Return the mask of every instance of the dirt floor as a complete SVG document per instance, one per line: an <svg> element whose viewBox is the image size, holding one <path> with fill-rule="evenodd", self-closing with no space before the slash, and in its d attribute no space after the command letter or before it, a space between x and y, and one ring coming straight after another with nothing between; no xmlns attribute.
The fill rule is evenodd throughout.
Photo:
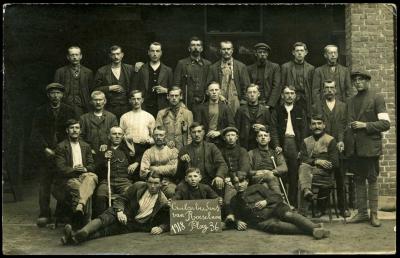
<svg viewBox="0 0 400 258"><path fill-rule="evenodd" d="M344 224L339 221L335 221L331 224L325 223L325 227L331 230L330 238L315 241L311 236L299 235L273 235L251 229L244 232L230 230L204 235L178 235L172 236L166 233L159 236L152 236L147 233L132 233L93 240L86 242L79 246L61 246L60 239L62 232L62 228L53 229L49 228L38 228L35 223L38 211L37 198L37 182L29 182L25 188L24 200L18 203L8 202L9 195L4 195L3 204L3 254L13 255L18 254L271 254L342 253L351 253L355 254L366 253L395 253L396 247L395 219L388 219L382 220L382 227L374 228L366 224Z"/></svg>

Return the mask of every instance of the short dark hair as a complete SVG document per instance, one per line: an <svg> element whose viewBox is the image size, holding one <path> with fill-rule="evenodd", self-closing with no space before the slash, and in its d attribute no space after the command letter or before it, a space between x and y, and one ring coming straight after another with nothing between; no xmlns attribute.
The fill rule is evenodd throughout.
<svg viewBox="0 0 400 258"><path fill-rule="evenodd" d="M117 45L114 45L110 47L109 52L110 53L111 53L116 50L120 49L122 53L123 50L121 49L123 48Z"/></svg>
<svg viewBox="0 0 400 258"><path fill-rule="evenodd" d="M67 129L72 125L76 124L80 124L79 120L78 120L74 118L70 119L68 119L65 124L65 128Z"/></svg>
<svg viewBox="0 0 400 258"><path fill-rule="evenodd" d="M246 93L248 89L248 88L252 87L256 87L258 91L260 91L259 87L260 86L254 83L252 83L247 86L246 87Z"/></svg>
<svg viewBox="0 0 400 258"><path fill-rule="evenodd" d="M163 175L156 171L149 171L151 172L147 173L146 178L146 183L150 177L154 178L158 178L160 179L160 183L163 179Z"/></svg>
<svg viewBox="0 0 400 258"><path fill-rule="evenodd" d="M307 45L305 43L301 42L297 42L293 44L293 49L294 51L296 47L299 46L303 46L305 50L307 50L308 52Z"/></svg>
<svg viewBox="0 0 400 258"><path fill-rule="evenodd" d="M264 125L264 128L260 128L256 135L257 137L259 133L262 132L269 133L270 135L270 131L268 126L266 125Z"/></svg>
<svg viewBox="0 0 400 258"><path fill-rule="evenodd" d="M316 113L312 115L311 120L320 120L324 122L325 124L325 120L324 116L320 113Z"/></svg>
<svg viewBox="0 0 400 258"><path fill-rule="evenodd" d="M199 168L197 167L190 167L186 170L185 175L187 175L192 172L196 172L200 174L201 176L201 172Z"/></svg>
<svg viewBox="0 0 400 258"><path fill-rule="evenodd" d="M172 91L179 90L181 95L182 93L182 89L178 86L173 86L168 89L168 93L170 93Z"/></svg>
<svg viewBox="0 0 400 258"><path fill-rule="evenodd" d="M139 90L133 90L129 93L129 97L133 97L135 94L140 93L143 98L143 92Z"/></svg>
<svg viewBox="0 0 400 258"><path fill-rule="evenodd" d="M157 126L153 129L153 133L157 130L165 131L166 133L166 129L163 125L159 125Z"/></svg>
<svg viewBox="0 0 400 258"><path fill-rule="evenodd" d="M282 89L282 94L287 87L289 90L292 90L296 92L296 90L295 86L289 85L285 85L287 86L283 86Z"/></svg>
<svg viewBox="0 0 400 258"><path fill-rule="evenodd" d="M195 127L200 127L198 126L202 127L202 130L205 130L204 125L203 125L198 122L193 122L189 128L191 132Z"/></svg>
<svg viewBox="0 0 400 258"><path fill-rule="evenodd" d="M189 43L189 47L192 40L193 41L200 41L201 43L201 45L203 45L203 41L198 37L196 36L194 36L190 38Z"/></svg>
<svg viewBox="0 0 400 258"><path fill-rule="evenodd" d="M81 48L79 46L73 45L74 46L70 46L67 50L67 54L69 54L69 50L72 49L79 49L81 53Z"/></svg>
<svg viewBox="0 0 400 258"><path fill-rule="evenodd" d="M150 42L149 48L149 50L151 45L160 46L160 49L162 49L162 44L158 42L152 42L151 44Z"/></svg>
<svg viewBox="0 0 400 258"><path fill-rule="evenodd" d="M220 90L221 88L221 86L219 82L215 81L212 81L208 83L207 86L207 91L209 87L209 86L213 84L215 84L219 85Z"/></svg>
<svg viewBox="0 0 400 258"><path fill-rule="evenodd" d="M238 175L237 178L238 180L235 182L232 183L237 183L245 181L245 180L249 182L249 177L247 173L246 174L242 173Z"/></svg>

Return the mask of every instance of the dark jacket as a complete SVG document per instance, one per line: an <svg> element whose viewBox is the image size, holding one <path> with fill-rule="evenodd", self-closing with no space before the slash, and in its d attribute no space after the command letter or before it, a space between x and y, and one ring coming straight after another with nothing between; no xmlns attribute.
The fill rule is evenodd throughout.
<svg viewBox="0 0 400 258"><path fill-rule="evenodd" d="M311 110L311 106L313 102L312 89L312 85L315 67L307 62L305 60L304 63L304 88L305 92L304 93L306 98L307 106L307 110ZM282 87L285 86L290 85L295 86L296 84L296 70L294 61L290 61L282 65L281 69L282 79L281 83Z"/></svg>
<svg viewBox="0 0 400 258"><path fill-rule="evenodd" d="M176 188L174 197L171 199L176 200L191 200L189 195L192 190L191 186L186 182L181 182L183 183L178 184ZM199 188L199 192L201 197L198 199L214 199L219 197L212 188L208 185L201 183L200 182L198 186Z"/></svg>
<svg viewBox="0 0 400 258"><path fill-rule="evenodd" d="M184 97L183 102L185 102L185 97L187 95L188 102L187 104L188 108L192 109L193 105L200 103L194 101L194 98L198 98L198 99L203 101L205 96L206 84L207 76L209 68L211 62L203 58L200 60L204 63L201 67L201 74L200 78L195 78L199 76L193 74L191 66L192 66L192 59L189 55L189 57L179 60L175 69L174 74L174 85L179 86L182 90L182 96ZM188 90L186 94L186 86Z"/></svg>
<svg viewBox="0 0 400 258"><path fill-rule="evenodd" d="M254 130L250 121L250 117L248 105L242 105L236 113L235 117L235 121L236 127L239 131L239 138L240 146L248 150L257 147L255 136L251 138L251 131ZM268 127L271 125L271 115L269 109L262 105L260 105L257 114L256 123L264 125Z"/></svg>
<svg viewBox="0 0 400 258"><path fill-rule="evenodd" d="M250 159L250 163L251 167L250 171L250 175L254 181L259 182L259 178L254 176L258 170L272 170L276 169L277 171L280 175L285 175L288 171L288 167L287 167L285 159L282 153L278 154L273 150L269 148L268 150L260 150L259 147L248 152L248 155ZM267 158L263 161L262 158L261 152L263 152L267 154ZM275 165L276 163L276 168L275 167L273 161L271 157L274 157Z"/></svg>
<svg viewBox="0 0 400 258"><path fill-rule="evenodd" d="M237 176L239 171L243 173L249 174L251 168L250 163L250 159L247 150L240 146L236 144L233 148L225 144L220 150L228 167L229 175L232 181L233 181L234 177Z"/></svg>
<svg viewBox="0 0 400 258"><path fill-rule="evenodd" d="M123 87L125 91L124 93L110 92L109 90L109 86L113 85L113 76L111 68L111 64L103 66L97 70L95 77L95 89L103 92L106 94L107 102L106 108L110 106L117 105L128 105L128 95L131 89L130 87L132 83L132 78L134 78L135 73L132 65L121 63L121 73L124 79L119 85Z"/></svg>
<svg viewBox="0 0 400 258"><path fill-rule="evenodd" d="M149 86L149 74L150 64L146 62L140 69L137 75L136 74L136 79L133 80L133 84L132 89L139 90L143 92L144 101L144 105L149 102L149 98L153 98L152 94L152 90ZM173 85L173 73L171 68L162 63L160 65L160 70L158 78L157 85L160 85L164 87L169 88ZM166 95L168 94L157 94L157 103L160 110L168 106Z"/></svg>
<svg viewBox="0 0 400 258"><path fill-rule="evenodd" d="M110 128L114 126L118 126L118 122L116 116L108 111L104 110L101 118L100 119L91 112L84 114L80 117L81 133L80 137L85 141L90 144L91 148L98 154L100 146L108 143L108 139L109 133Z"/></svg>
<svg viewBox="0 0 400 258"><path fill-rule="evenodd" d="M339 64L337 66L338 77L339 76L338 81L336 81L336 99L341 100L339 101L345 102L351 97L351 93L352 87L351 83L350 72L348 68ZM313 103L321 102L323 98L323 90L324 80L331 79L329 69L331 67L326 64L315 69L313 80L312 92L313 94Z"/></svg>
<svg viewBox="0 0 400 258"><path fill-rule="evenodd" d="M276 105L280 97L281 87L281 73L279 65L270 61L266 60L264 72L264 85L258 85L264 89L266 100L266 105L273 107ZM256 83L257 77L257 62L247 67L251 83Z"/></svg>
<svg viewBox="0 0 400 258"><path fill-rule="evenodd" d="M267 188L261 184L255 184L249 186L243 193L239 193L234 196L231 200L230 205L231 212L235 215L235 219L238 220L253 224L269 219L273 216L273 211L275 207L279 204L283 202L281 195ZM255 208L255 203L263 200L267 200L267 206L260 210Z"/></svg>
<svg viewBox="0 0 400 258"><path fill-rule="evenodd" d="M272 144L275 148L278 146L283 147L283 143L287 124L288 114L283 104L277 106L272 113L271 118L271 124L272 122L271 131L271 138ZM293 128L295 135L296 144L299 151L302 142L304 138L308 135L308 126L307 117L305 112L300 105L294 104L293 108L291 112L291 116Z"/></svg>
<svg viewBox="0 0 400 258"><path fill-rule="evenodd" d="M346 127L347 123L347 109L346 104L338 100L335 101L335 105L331 112L328 107L325 100L324 99L320 105L316 104L312 105L312 114L320 114L324 116L325 122L326 127L325 132L332 136L339 142L343 142L344 131Z"/></svg>
<svg viewBox="0 0 400 258"><path fill-rule="evenodd" d="M234 59L233 62L233 76L235 83L236 88L238 95L239 100L245 100L246 92L246 87L250 84L250 80L247 69L246 65L239 61ZM207 77L207 84L213 81L219 82L220 84L222 83L222 79L221 60L220 60L213 64L209 67L209 71Z"/></svg>
<svg viewBox="0 0 400 258"><path fill-rule="evenodd" d="M220 102L218 104L219 115L218 113L218 119L217 130L221 132L223 129L229 126L235 126L234 118L231 110L227 104ZM200 105L196 108L193 111L193 120L194 122L198 122L203 125L206 133L209 131L209 102L207 102Z"/></svg>
<svg viewBox="0 0 400 258"><path fill-rule="evenodd" d="M226 177L228 173L228 169L223 157L220 151L215 144L203 141L205 159L199 161L205 166L205 171L201 171L202 175L202 182L208 184L217 176L222 178ZM193 161L196 160L194 143L192 142L191 144L183 146L179 153L178 158L178 166L176 176L179 182L185 177L185 173L188 167L187 162L182 162L181 157L187 153ZM192 165L196 165L192 161Z"/></svg>
<svg viewBox="0 0 400 258"><path fill-rule="evenodd" d="M90 104L90 95L92 91L93 83L93 71L88 68L82 65L80 67L80 80L81 98L87 111L89 111L91 107ZM70 85L70 80L72 76L71 71L71 65L67 65L56 70L54 78L54 82L62 84L65 88L64 99L69 95L71 90Z"/></svg>
<svg viewBox="0 0 400 258"><path fill-rule="evenodd" d="M55 152L56 158L56 166L59 179L67 179L72 178L79 177L80 174L74 171L73 166L72 150L71 148L70 141L67 139L58 144ZM79 139L80 148L81 146L82 160L82 165L87 168L87 172L91 172L94 173L94 163L90 145L83 141Z"/></svg>
<svg viewBox="0 0 400 258"><path fill-rule="evenodd" d="M119 195L113 204L113 208L123 210L127 217L129 221L133 221L138 212L140 207L139 202L141 198L147 189L147 184L143 182L137 182L129 187L123 195ZM162 228L166 232L169 228L169 214L168 201L164 194L159 190L158 198L155 204L152 213L148 216L150 216L148 223L153 227L157 226Z"/></svg>
<svg viewBox="0 0 400 258"><path fill-rule="evenodd" d="M63 141L67 137L65 127L66 129L66 121L73 118L77 118L75 113L72 107L68 105L61 103L58 113L58 117L54 117L50 104L46 104L36 109L33 119L31 137L31 141L33 148L37 151L39 159L44 158L44 149L47 148L54 150L59 142Z"/></svg>
<svg viewBox="0 0 400 258"><path fill-rule="evenodd" d="M366 122L367 126L365 129L352 130L349 126L346 127L345 136L345 153L348 158L354 155L362 157L377 157L382 155L382 132L386 131L390 129L390 122L386 120L378 120L378 113L387 113L386 109L385 102L382 96L371 90L367 90L362 97L358 94L349 100L348 104L348 115L347 120L348 124L354 121L359 121ZM354 98L363 97L363 99L359 115L356 115L354 109Z"/></svg>

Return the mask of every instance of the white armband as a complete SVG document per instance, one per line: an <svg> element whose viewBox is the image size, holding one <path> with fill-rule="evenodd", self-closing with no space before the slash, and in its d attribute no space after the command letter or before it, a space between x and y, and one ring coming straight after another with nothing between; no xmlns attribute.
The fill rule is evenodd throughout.
<svg viewBox="0 0 400 258"><path fill-rule="evenodd" d="M378 113L378 115L377 115L379 120L385 120L389 122L390 122L390 119L388 113Z"/></svg>

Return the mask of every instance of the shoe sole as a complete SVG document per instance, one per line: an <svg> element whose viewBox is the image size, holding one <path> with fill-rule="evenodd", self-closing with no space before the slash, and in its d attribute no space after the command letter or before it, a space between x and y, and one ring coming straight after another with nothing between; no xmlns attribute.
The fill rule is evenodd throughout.
<svg viewBox="0 0 400 258"><path fill-rule="evenodd" d="M61 241L62 244L65 245L69 244L70 242L69 240L71 239L72 241L72 226L68 224L66 226L65 224L64 231L64 236L62 236Z"/></svg>

